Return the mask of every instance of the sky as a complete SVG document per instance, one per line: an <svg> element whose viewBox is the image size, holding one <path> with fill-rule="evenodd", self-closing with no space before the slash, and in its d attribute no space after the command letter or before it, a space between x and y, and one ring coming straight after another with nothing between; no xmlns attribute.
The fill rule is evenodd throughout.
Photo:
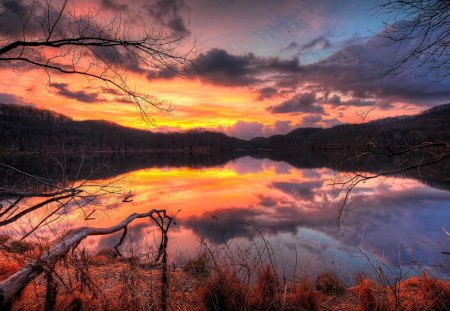
<svg viewBox="0 0 450 311"><path fill-rule="evenodd" d="M361 122L362 115L370 111L367 120L391 116L417 113L430 107L450 101L450 84L449 80L437 82L424 69L387 76L381 73L402 47L391 43L381 36L389 16L376 12L377 1L250 0L243 1L231 0L91 0L73 0L80 15L95 11L98 24L107 24L112 18L120 16L125 26L135 33L146 31L161 31L184 39L178 43L173 52L181 54L189 52L188 57L196 66L187 70L179 68L180 75L164 68L124 67L127 73L127 85L170 104L172 111L148 111L155 121L156 127L145 122L135 105L126 101L105 83L84 77L63 75L34 68L12 68L7 64L0 65L0 102L32 105L62 113L78 120L93 119L104 119L126 126L149 129L155 131L178 131L199 128L221 131L229 135L245 139L286 133L297 127L328 127L339 124ZM3 6L11 9L0 17L0 45L18 35L18 12L25 12L31 4L28 0L1 0ZM58 0L52 3L57 6Z"/></svg>

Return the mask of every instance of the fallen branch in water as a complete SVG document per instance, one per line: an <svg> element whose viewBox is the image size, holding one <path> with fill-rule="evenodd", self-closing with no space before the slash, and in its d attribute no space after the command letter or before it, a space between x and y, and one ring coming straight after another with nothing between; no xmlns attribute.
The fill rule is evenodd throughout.
<svg viewBox="0 0 450 311"><path fill-rule="evenodd" d="M63 236L55 241L48 251L44 253L36 260L23 266L23 267L7 279L0 283L0 309L6 308L7 309L24 288L28 284L35 278L45 271L46 267L52 267L72 249L78 246L80 242L88 236L107 235L114 233L120 230L126 231L129 224L135 219L148 217L154 221L161 230L162 235L162 241L167 241L167 230L172 222L172 218L166 215L166 210L158 210L154 209L148 212L140 214L136 213L129 216L121 222L114 226L106 228L82 227L77 229L71 230ZM160 252L164 252L167 244L163 242L159 250ZM161 259L161 254L158 254L157 260ZM168 219L167 223L164 222L164 219Z"/></svg>

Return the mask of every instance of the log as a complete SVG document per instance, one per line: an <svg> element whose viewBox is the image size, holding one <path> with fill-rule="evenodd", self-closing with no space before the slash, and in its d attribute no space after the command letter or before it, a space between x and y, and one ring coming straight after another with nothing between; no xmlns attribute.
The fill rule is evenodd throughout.
<svg viewBox="0 0 450 311"><path fill-rule="evenodd" d="M121 222L111 227L106 228L84 227L71 230L53 243L49 250L45 252L36 260L25 265L11 276L0 283L0 309L8 309L14 300L24 288L28 284L45 270L45 267L52 267L72 249L79 245L82 240L89 236L106 235L111 234L124 229L135 219L148 217L155 221L154 214L160 219L167 218L170 220L172 219L166 215L166 210L159 210L153 209L146 213L135 213L129 216Z"/></svg>

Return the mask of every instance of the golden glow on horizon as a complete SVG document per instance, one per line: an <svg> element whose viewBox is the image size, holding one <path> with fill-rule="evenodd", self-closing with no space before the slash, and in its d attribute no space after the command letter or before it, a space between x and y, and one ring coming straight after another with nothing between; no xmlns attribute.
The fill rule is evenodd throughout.
<svg viewBox="0 0 450 311"><path fill-rule="evenodd" d="M280 103L287 98L278 98L261 101L257 100L257 91L242 87L226 87L207 84L198 80L181 79L148 81L141 76L132 73L128 77L128 83L156 97L170 102L174 110L168 113L159 111L148 112L155 120L157 125L162 131L173 130L186 130L195 128L222 129L234 125L237 121L252 122L258 122L266 126L271 126L278 121L290 121L292 126L301 126L302 118L309 114L273 114L267 111L266 107ZM156 130L143 121L135 105L131 103L123 103L114 95L105 92L105 85L97 81L93 81L80 76L70 75L52 77L50 81L42 70L32 70L24 73L7 70L1 70L2 78L0 86L11 94L20 95L24 102L34 104L38 107L52 110L69 116L77 120L96 119L108 120L124 126L146 129ZM364 107L334 107L330 105L324 105L324 109L327 114L326 118L330 119L337 118L340 122L349 123L357 123L361 122L360 112L368 110ZM96 102L82 102L59 95L47 82L56 83L66 83L69 90L73 92L81 91L90 94L97 94ZM404 114L411 114L419 112L418 108L404 103L397 103L395 107L384 110L378 109L370 113L367 120Z"/></svg>

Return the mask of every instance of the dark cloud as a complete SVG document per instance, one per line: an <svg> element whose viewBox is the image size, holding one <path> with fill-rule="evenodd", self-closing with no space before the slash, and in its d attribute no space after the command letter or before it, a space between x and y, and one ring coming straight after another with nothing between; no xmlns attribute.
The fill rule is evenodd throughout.
<svg viewBox="0 0 450 311"><path fill-rule="evenodd" d="M144 69L140 67L141 60L136 55L136 54L125 48L119 46L117 47L92 47L90 50L94 57L101 60L107 64L116 66L128 72L143 73Z"/></svg>
<svg viewBox="0 0 450 311"><path fill-rule="evenodd" d="M278 199L270 196L261 195L259 196L260 202L259 200L259 205L266 207L273 207L277 205L278 203Z"/></svg>
<svg viewBox="0 0 450 311"><path fill-rule="evenodd" d="M308 64L301 64L298 58L288 60L275 57L259 57L252 53L241 55L233 55L222 49L213 49L197 57L194 61L198 66L199 70L190 74L194 78L198 78L205 82L219 85L253 87L258 86L259 94L258 99L264 99L276 94L295 93L302 90L299 94L277 106L268 109L274 113L301 112L323 113L322 104L331 104L337 106L352 106L356 107L375 106L385 109L390 108L393 102L406 102L412 104L430 106L450 100L450 80L442 81L438 84L433 78L428 76L425 68L420 69L413 74L407 70L396 75L386 75L383 71L403 46L399 45L380 36L376 36L368 40L358 37L343 43L347 44L327 57L314 63ZM331 43L323 36L314 39L302 45L294 43L289 45L288 49L310 49L318 46L329 47ZM312 102L313 95L318 93L335 95L330 102L319 101ZM166 70L152 74L148 78L170 78L174 76L173 72Z"/></svg>
<svg viewBox="0 0 450 311"><path fill-rule="evenodd" d="M260 209L252 207L238 208L228 208L207 212L200 216L194 216L182 221L182 225L197 232L201 238L204 238L218 244L223 243L235 238L246 237L252 237L259 234L257 230L266 234L270 234L288 233L295 234L302 225L311 225L323 223L323 217L328 219L330 215L319 215L314 213L307 217L304 217L304 211L294 206L285 206L285 207L266 209L268 208Z"/></svg>
<svg viewBox="0 0 450 311"><path fill-rule="evenodd" d="M317 126L317 123L320 122L324 121L321 115L319 114L309 114L311 115L307 115L302 118L302 123L300 124L304 127L313 127Z"/></svg>
<svg viewBox="0 0 450 311"><path fill-rule="evenodd" d="M104 9L108 9L114 11L121 12L128 11L129 9L128 5L124 3L120 3L119 1L115 0L101 0L101 4Z"/></svg>
<svg viewBox="0 0 450 311"><path fill-rule="evenodd" d="M187 5L185 4L184 0L158 0L152 4L145 4L144 7L151 16L164 25L176 33L189 34L190 32L186 25L183 17L182 12L187 9Z"/></svg>
<svg viewBox="0 0 450 311"><path fill-rule="evenodd" d="M183 226L191 229L198 233L200 237L205 238L215 243L219 244L224 243L231 239L239 237L250 237L256 232L247 224L251 224L256 217L262 214L259 210L248 208L228 208L205 213L200 216L194 216L183 221Z"/></svg>
<svg viewBox="0 0 450 311"><path fill-rule="evenodd" d="M287 51L297 49L299 46L300 45L296 42L291 42L288 46L283 49L283 51Z"/></svg>
<svg viewBox="0 0 450 311"><path fill-rule="evenodd" d="M143 223L133 223L128 226L128 232L121 247L125 244L130 241L136 242L143 241L145 237L149 230L154 228L147 222ZM116 233L103 237L98 241L97 248L99 250L113 248L119 241L124 232L116 232Z"/></svg>
<svg viewBox="0 0 450 311"><path fill-rule="evenodd" d="M292 98L285 101L275 106L268 107L268 111L275 114L284 113L324 113L323 107L316 105L317 101L315 93L301 93L296 95Z"/></svg>
<svg viewBox="0 0 450 311"><path fill-rule="evenodd" d="M273 182L270 186L281 191L284 193L289 195L295 199L298 200L310 201L310 202L314 201L315 193L316 195L316 190L320 190L322 186L322 182L320 181L315 182L314 180L310 182Z"/></svg>
<svg viewBox="0 0 450 311"><path fill-rule="evenodd" d="M327 99L324 100L324 103L328 103L337 106L354 106L358 107L369 106L374 106L377 102L378 101L372 100L367 100L359 98L354 98L347 100L341 100L341 97L337 95L333 95L331 98Z"/></svg>
<svg viewBox="0 0 450 311"><path fill-rule="evenodd" d="M21 97L17 96L13 94L5 93L0 93L0 103L3 104L13 104L17 105L34 106L34 104L27 101Z"/></svg>
<svg viewBox="0 0 450 311"><path fill-rule="evenodd" d="M69 90L69 85L66 83L50 83L49 86L56 90L57 94L58 94L67 98L74 99L75 99L82 102L89 103L93 103L97 101L98 99L98 93L90 93L83 91L73 91Z"/></svg>
<svg viewBox="0 0 450 311"><path fill-rule="evenodd" d="M22 31L27 30L33 30L37 28L37 23L33 20L28 21L26 28L24 30L24 22L27 18L31 11L31 7L22 0L0 0L0 35L11 38L17 37L17 36L22 34Z"/></svg>
<svg viewBox="0 0 450 311"><path fill-rule="evenodd" d="M450 81L436 83L423 72L423 75L417 74L412 77L411 72L405 71L397 75L384 75L383 70L390 62L400 47L384 38L377 36L365 42L344 47L323 60L313 64L303 66L300 75L290 80L296 85L308 82L314 82L321 86L322 90L339 92L360 99L376 99L410 101L414 103L430 104L430 101L439 102L450 98Z"/></svg>
<svg viewBox="0 0 450 311"><path fill-rule="evenodd" d="M339 233L335 224L338 213L339 202L323 202L314 199L314 195L330 194L331 189L321 188L321 182L310 181L304 184L286 181L286 182L271 183L284 193L289 194L290 201L282 197L271 197L265 194L260 196L261 202L260 207L250 206L215 210L179 221L181 225L198 233L200 237L216 243L224 243L232 239L253 237L256 228L266 237L287 233L297 234L302 227L314 230L314 239L317 240L317 235L330 238L336 250L345 246L349 250L355 245L370 251L383 252L386 256L386 260L399 260L397 250L402 249L408 250L408 254L401 254L404 260L426 256L432 259L439 255L442 247L438 243L446 243L446 237L440 228L444 227L450 211L443 208L449 199L449 193L420 186L399 190L391 189L385 185L369 189L356 189L352 197L352 209L343 221ZM399 236L397 232L409 232L408 236ZM321 239L317 243L327 243Z"/></svg>
<svg viewBox="0 0 450 311"><path fill-rule="evenodd" d="M258 90L259 95L258 98L260 100L262 100L273 97L274 96L278 93L277 89L272 87L265 87Z"/></svg>
<svg viewBox="0 0 450 311"><path fill-rule="evenodd" d="M201 54L193 60L194 67L184 73L191 78L197 78L207 83L229 86L250 86L263 83L266 79L262 75L271 74L284 74L295 73L300 67L300 60L296 58L285 60L274 57L268 58L256 56L252 53L241 55L235 55L228 53L226 50L217 48ZM150 79L170 79L177 76L177 72L183 72L182 67L175 70L165 68L161 70L148 73L147 77Z"/></svg>
<svg viewBox="0 0 450 311"><path fill-rule="evenodd" d="M323 36L316 37L305 43L301 44L297 42L291 42L287 47L282 50L285 51L290 51L297 52L297 54L301 54L307 52L315 51L320 50L324 50L332 48L333 46L329 39L322 35Z"/></svg>
<svg viewBox="0 0 450 311"><path fill-rule="evenodd" d="M260 81L256 76L258 67L255 64L257 59L254 54L249 54L241 56L230 55L227 51L220 49L212 49L205 54L201 54L194 62L199 70L192 75L197 76L210 83L232 86L250 85Z"/></svg>
<svg viewBox="0 0 450 311"><path fill-rule="evenodd" d="M333 46L329 40L325 37L324 36L320 36L320 37L315 38L308 42L304 44L300 45L300 47L301 51L305 52L306 51L317 50L328 49L332 47L334 47Z"/></svg>

